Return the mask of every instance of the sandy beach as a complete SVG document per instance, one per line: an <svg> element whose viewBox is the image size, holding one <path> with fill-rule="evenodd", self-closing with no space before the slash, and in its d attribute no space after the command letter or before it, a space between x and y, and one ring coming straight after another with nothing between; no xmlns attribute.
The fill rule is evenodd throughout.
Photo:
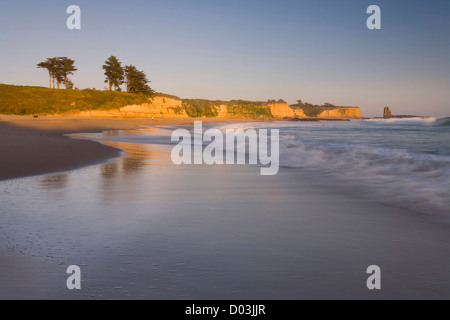
<svg viewBox="0 0 450 320"><path fill-rule="evenodd" d="M155 124L149 120L104 119L86 118L53 117L49 118L37 118L22 116L8 116L2 115L0 123L0 147L3 151L0 160L0 180L68 170L90 164L101 162L119 155L119 151L95 142L70 139L63 134L83 132L96 132L109 129L133 129L143 125ZM160 123L174 123L178 120L166 121Z"/></svg>
<svg viewBox="0 0 450 320"><path fill-rule="evenodd" d="M444 299L449 297L449 226L433 217L366 199L358 192L333 187L319 174L312 174L300 169L282 168L277 176L261 177L256 166L174 166L170 160L170 146L115 141L116 134L99 133L85 135L103 143L68 138L61 135L76 132L98 132L108 129L134 129L153 124L147 120L32 118L12 118L7 123L2 116L2 142L6 148L16 142L20 150L2 160L2 165L9 169L7 178L31 175L23 178L1 181L1 215L0 238L1 248L0 299L7 299L355 299ZM82 266L82 290L70 291L65 287L66 267L73 264ZM366 288L366 268L374 263L383 269L382 291L371 291ZM13 164L22 154L27 158L28 171L21 171L21 166ZM45 150L60 167L48 164L45 157L39 158ZM184 124L184 120L167 119L157 124ZM120 133L133 138L135 129ZM124 151L118 158L117 148Z"/></svg>
<svg viewBox="0 0 450 320"><path fill-rule="evenodd" d="M268 300L450 300L450 97L449 46L450 10L449 1L422 2L388 1L380 3L317 1L249 1L242 2L224 1L165 1L115 2L107 6L95 0L76 3L25 1L0 1L0 20L5 27L0 38L5 47L0 53L0 300L154 300L154 314L174 311L176 317L233 319L240 316L284 318L267 304L267 315L253 313ZM161 303L161 299L189 304L187 309ZM289 304L282 313L299 313L297 303ZM216 300L229 305L229 310L212 307Z"/></svg>
<svg viewBox="0 0 450 320"><path fill-rule="evenodd" d="M105 130L134 129L145 126L164 125L178 125L192 123L196 119L176 118L144 119L91 118L77 117L46 117L34 118L30 116L20 116L0 115L0 147L2 151L0 159L0 180L29 176L33 175L63 171L81 167L87 165L101 162L121 154L118 150L95 142L83 140L77 140L64 136L64 134L98 132ZM231 120L221 119L200 119L204 122L226 122Z"/></svg>
<svg viewBox="0 0 450 320"><path fill-rule="evenodd" d="M36 118L29 116L0 115L0 147L3 151L0 158L0 181L24 177L67 171L98 163L102 163L121 154L119 149L92 141L73 139L64 135L73 133L88 132L100 132L104 130L135 129L143 126L166 125L178 125L190 123L194 120L175 118L166 118L153 120L145 119L84 118L80 117L44 117ZM61 275L65 275L65 269L58 266L44 263L14 250L7 250L2 247L0 263L1 272L0 277L1 288L0 293L0 299L45 299L57 288L61 291Z"/></svg>

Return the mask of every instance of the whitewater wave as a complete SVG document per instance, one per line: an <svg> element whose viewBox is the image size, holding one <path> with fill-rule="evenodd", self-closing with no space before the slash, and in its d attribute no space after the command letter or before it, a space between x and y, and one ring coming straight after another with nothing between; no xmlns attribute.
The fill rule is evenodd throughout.
<svg viewBox="0 0 450 320"><path fill-rule="evenodd" d="M337 187L356 188L362 194L389 204L431 214L442 213L450 213L450 157L426 154L416 154L403 150L398 150L361 146L346 146L340 145L320 146L308 144L294 139L285 138L281 143L280 157L282 166L292 168L303 168L307 171L314 172L326 179L326 183Z"/></svg>
<svg viewBox="0 0 450 320"><path fill-rule="evenodd" d="M390 124L410 126L450 126L450 117L437 118L433 117L424 118L422 117L414 117L412 118L400 118L378 119L368 119L363 121L371 123L380 124Z"/></svg>
<svg viewBox="0 0 450 320"><path fill-rule="evenodd" d="M275 122L205 123L202 129L215 128L225 133L226 129L245 129L273 128L280 129L280 166L287 168L301 168L303 173L310 174L313 180L336 189L349 189L351 193L376 201L431 214L443 214L450 219L450 161L448 131L436 127L449 126L450 118L411 118L409 119L388 119L354 120L350 122ZM170 144L170 131L179 127L165 127L159 136L152 132L138 132L138 134L123 134L99 138L94 140L114 140L126 142L162 144ZM185 126L187 130L192 130L192 126Z"/></svg>
<svg viewBox="0 0 450 320"><path fill-rule="evenodd" d="M326 122L313 122L241 123L237 126L243 129L254 128L280 128L280 166L287 168L301 168L303 173L310 173L316 183L321 181L326 185L338 189L347 189L368 199L429 214L443 214L450 219L450 155L446 152L441 152L442 144L436 137L431 129L436 126L447 125L450 118L412 118L408 119L368 120L355 120L350 123ZM424 139L424 134L433 137L426 145L430 148L425 150L418 139ZM236 124L224 124L221 130L231 127L236 128ZM411 132L412 126L419 126ZM408 134L403 136L405 130ZM372 122L369 126L367 121Z"/></svg>
<svg viewBox="0 0 450 320"><path fill-rule="evenodd" d="M229 128L279 128L281 132L280 139L280 166L287 168L301 168L303 173L310 173L315 182L322 181L325 185L340 189L348 189L368 199L429 214L443 214L450 219L450 155L446 152L442 152L442 143L430 129L437 126L449 126L450 118L408 118L406 119L386 119L354 120L350 123L328 122L264 122L224 124L218 127L222 130ZM432 138L424 140L424 134L429 134ZM429 149L423 147L424 141L430 141L426 145ZM417 130L411 131L413 125Z"/></svg>

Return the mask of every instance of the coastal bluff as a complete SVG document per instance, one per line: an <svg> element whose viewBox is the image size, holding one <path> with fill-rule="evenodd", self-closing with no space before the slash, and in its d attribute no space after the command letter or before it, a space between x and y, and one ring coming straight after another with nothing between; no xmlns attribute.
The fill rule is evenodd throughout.
<svg viewBox="0 0 450 320"><path fill-rule="evenodd" d="M338 108L329 110L325 110L320 113L317 117L323 119L323 118L334 119L338 118L351 119L357 119L362 117L360 108L358 107L340 107Z"/></svg>
<svg viewBox="0 0 450 320"><path fill-rule="evenodd" d="M307 115L303 110L298 108L294 109L284 102L267 103L263 102L254 102L248 104L244 101L217 102L204 100L197 104L191 100L184 100L174 97L159 96L149 99L149 103L144 103L137 105L128 105L117 109L109 110L103 110L71 111L63 114L67 116L96 117L133 118L181 117L213 117L227 119L305 119L309 118L326 119L357 119L361 118L361 111L359 107L343 107L324 110L312 117Z"/></svg>
<svg viewBox="0 0 450 320"><path fill-rule="evenodd" d="M93 117L109 118L107 117L120 118L148 118L165 116L166 117L188 117L185 111L182 107L182 99L169 97L157 96L148 100L148 103L145 103L133 105L128 105L120 108L107 110L97 110L75 111L70 111L61 115L68 116Z"/></svg>
<svg viewBox="0 0 450 320"><path fill-rule="evenodd" d="M162 93L156 93L149 95L142 93L136 93L109 91L101 91L93 89L73 90L62 90L39 87L7 85L0 84L0 114L44 116L60 116L106 118L213 118L251 120L285 120L308 119L361 119L361 111L359 107L342 107L329 104L315 105L303 103L296 105L290 105L283 100L254 101L242 100L232 100L182 99L176 96Z"/></svg>
<svg viewBox="0 0 450 320"><path fill-rule="evenodd" d="M301 109L295 110L292 108L286 103L272 103L270 104L269 104L271 111L272 115L277 118L307 118L306 114Z"/></svg>

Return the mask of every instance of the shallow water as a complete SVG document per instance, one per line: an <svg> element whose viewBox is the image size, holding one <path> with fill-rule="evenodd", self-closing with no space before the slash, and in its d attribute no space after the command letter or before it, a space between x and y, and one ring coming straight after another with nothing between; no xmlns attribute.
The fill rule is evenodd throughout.
<svg viewBox="0 0 450 320"><path fill-rule="evenodd" d="M301 168L303 172L312 174L325 185L337 189L360 190L367 199L427 214L437 215L450 222L450 133L449 118L412 118L410 119L379 119L344 122L274 122L222 124L204 124L205 131L208 127L218 128L224 133L226 129L271 128L280 130L280 166L287 168ZM170 144L170 133L175 128L167 127L117 133L113 131L107 134L96 134L84 136L92 139L123 142Z"/></svg>
<svg viewBox="0 0 450 320"><path fill-rule="evenodd" d="M31 258L45 265L58 266L61 271L61 285L49 287L50 298L244 299L358 298L450 298L450 236L448 223L422 213L393 207L366 197L363 191L337 188L325 183L330 177L299 168L282 168L277 176L260 176L258 168L246 166L174 166L170 160L170 146L164 145L164 131L108 132L94 137L125 151L123 157L104 164L64 173L0 182L1 220L0 244L4 248ZM80 265L83 275L82 291L70 292L65 287L65 267L73 264ZM373 264L380 265L382 272L382 290L377 293L366 289L366 268ZM110 140L131 141L159 133L160 144L136 143Z"/></svg>
<svg viewBox="0 0 450 320"><path fill-rule="evenodd" d="M412 119L364 120L345 122L271 122L270 127L280 129L280 157L281 165L287 168L298 168L315 174L322 179L324 184L336 188L357 189L364 193L367 199L413 210L426 214L434 214L450 221L450 133L449 118L429 119L413 118ZM248 127L268 126L260 122L259 124L241 124Z"/></svg>

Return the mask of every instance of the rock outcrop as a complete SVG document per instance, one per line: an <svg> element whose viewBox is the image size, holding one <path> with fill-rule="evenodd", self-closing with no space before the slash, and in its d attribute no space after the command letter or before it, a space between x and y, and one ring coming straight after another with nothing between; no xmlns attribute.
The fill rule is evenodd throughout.
<svg viewBox="0 0 450 320"><path fill-rule="evenodd" d="M339 107L339 108L328 110L322 111L317 117L317 118L328 119L358 119L362 117L360 108L358 107Z"/></svg>
<svg viewBox="0 0 450 320"><path fill-rule="evenodd" d="M383 117L386 118L392 118L393 116L393 115L389 107L385 107L384 110Z"/></svg>

